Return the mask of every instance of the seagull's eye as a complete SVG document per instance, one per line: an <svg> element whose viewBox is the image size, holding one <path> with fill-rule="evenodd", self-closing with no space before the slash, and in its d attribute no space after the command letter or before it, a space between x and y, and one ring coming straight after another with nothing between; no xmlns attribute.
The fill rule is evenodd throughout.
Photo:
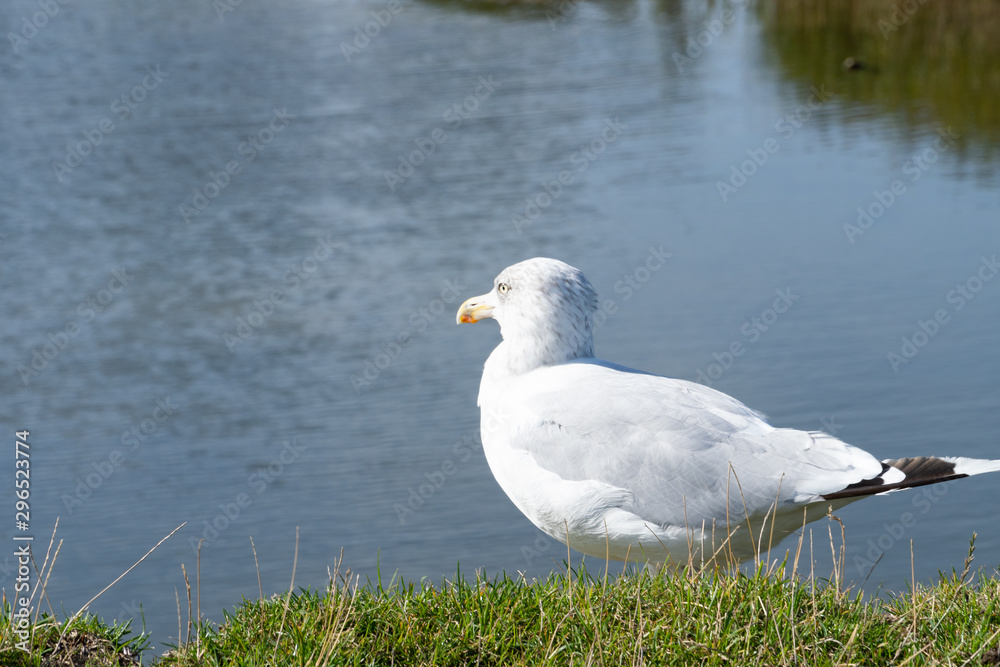
<svg viewBox="0 0 1000 667"><path fill-rule="evenodd" d="M510 286L506 283L499 283L497 288L499 293L503 295L507 294L510 290Z"/></svg>

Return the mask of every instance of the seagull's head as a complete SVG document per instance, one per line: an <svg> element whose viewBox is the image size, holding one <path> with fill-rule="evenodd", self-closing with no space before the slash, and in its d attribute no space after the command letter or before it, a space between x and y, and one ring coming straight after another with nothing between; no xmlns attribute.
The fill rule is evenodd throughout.
<svg viewBox="0 0 1000 667"><path fill-rule="evenodd" d="M458 308L457 323L474 323L486 318L498 320L504 341L513 347L507 352L513 367L522 372L543 365L551 365L577 358L593 356L593 316L597 308L597 293L581 271L561 261L547 258L532 258L506 268L495 279L491 292L467 300Z"/></svg>

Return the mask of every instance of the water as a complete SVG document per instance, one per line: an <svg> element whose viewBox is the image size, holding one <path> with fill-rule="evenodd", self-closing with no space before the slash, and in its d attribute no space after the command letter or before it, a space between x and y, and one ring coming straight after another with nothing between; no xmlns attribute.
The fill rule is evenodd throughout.
<svg viewBox="0 0 1000 667"><path fill-rule="evenodd" d="M568 3L554 10L450 2L387 4L246 1L220 17L209 2L68 4L16 48L9 38L0 63L0 181L3 429L32 431L31 527L38 560L57 516L62 546L47 591L54 608L73 613L182 521L188 524L91 607L105 619L144 619L157 647L177 636L176 592L184 601L183 563L193 582L200 539L201 609L210 619L259 592L251 536L265 595L288 589L298 533L297 585L323 586L337 557L362 575L438 580L461 569L545 576L566 551L533 528L500 492L475 441L480 367L500 336L493 322L457 328L452 317L460 300L487 290L499 269L531 255L555 256L582 268L610 305L596 344L601 357L682 379L703 376L784 426L828 430L883 457L933 453L996 457L999 281L976 282L977 272L999 250L995 49L987 40L976 59L920 52L921 14L884 40L872 21L852 26L845 3L817 29L814 17L739 5L662 2ZM980 531L976 564L997 567L1000 544L988 501L997 481L977 477L944 487L945 494L898 494L845 507L849 577L863 580L872 544L887 550L867 586L900 589L909 578L912 538L918 579L961 565L971 532ZM4 5L2 23L18 33L39 6L23 0ZM905 337L925 343L905 365L889 363ZM353 41L375 10L386 24L366 43ZM843 71L839 63L848 56L870 61L867 70ZM671 253L659 270L643 269L651 252ZM956 74L949 79L926 65L942 56ZM792 299L786 313L770 312L778 290ZM945 314L932 338L919 335L938 310ZM8 555L0 576L9 595L13 584ZM961 24L957 34L975 44L975 29ZM878 214L858 229L859 207Z"/></svg>

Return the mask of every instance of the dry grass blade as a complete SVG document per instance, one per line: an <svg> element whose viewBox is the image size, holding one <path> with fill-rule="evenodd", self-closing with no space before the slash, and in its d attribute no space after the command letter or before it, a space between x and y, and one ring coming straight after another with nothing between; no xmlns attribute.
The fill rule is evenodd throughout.
<svg viewBox="0 0 1000 667"><path fill-rule="evenodd" d="M263 609L264 599L258 558L253 537L250 535L250 540L255 563L255 568L258 582L259 592L259 603ZM264 615L261 613L261 622L260 630L263 635L264 629Z"/></svg>
<svg viewBox="0 0 1000 667"><path fill-rule="evenodd" d="M52 557L52 561L48 564L48 568L46 571L46 562L48 562L48 553L40 571L36 566L36 572L38 576L38 580L42 581L42 585L36 588L41 588L41 594L44 598L53 616L55 615L52 605L48 597L47 590L48 582L64 541L60 540ZM39 604L35 620L37 623L41 610L41 605ZM34 600L35 591L32 591L31 599ZM34 559L32 554L32 561L34 565ZM44 579L42 575L44 572Z"/></svg>
<svg viewBox="0 0 1000 667"><path fill-rule="evenodd" d="M567 560L566 568L567 572L568 587L568 591L571 607L572 610L573 598L573 582L571 564L570 536L568 526L568 522L564 519L564 524L566 532Z"/></svg>
<svg viewBox="0 0 1000 667"><path fill-rule="evenodd" d="M182 562L181 566L186 589L187 604L188 610L188 617L187 634L184 640L185 644L189 642L191 633L193 620L192 619L192 591L185 565Z"/></svg>
<svg viewBox="0 0 1000 667"><path fill-rule="evenodd" d="M91 604L139 565L163 543L184 526L187 522L184 522L171 531L170 533L161 539L135 563L82 606L65 624L59 639L56 643L57 648L65 635L66 631L74 621L82 615Z"/></svg>
<svg viewBox="0 0 1000 667"><path fill-rule="evenodd" d="M196 627L201 628L202 619L200 603L200 571L201 549L205 539L199 541L196 560L196 586L197 608L197 622ZM196 635L196 652L199 658L201 658L200 643L201 632L199 630Z"/></svg>
<svg viewBox="0 0 1000 667"><path fill-rule="evenodd" d="M773 511L769 513L771 516L771 521L767 552L767 556L766 557L769 564L771 561L771 551L774 544L774 527L777 521L777 516L780 499L781 488L785 474L782 473L778 483L778 487L776 491L773 507ZM763 536L763 529L766 524L766 519L764 524L762 524L761 533L761 541Z"/></svg>
<svg viewBox="0 0 1000 667"><path fill-rule="evenodd" d="M56 615L46 593L48 581L62 545L61 539L50 563L49 559L52 549L59 523L60 518L58 516L55 521L53 530L43 563L41 569L35 567L38 577L37 581L42 581L42 585L33 590L28 602L30 606L38 589L40 588L42 597L44 597L49 607L50 613ZM41 603L36 611L35 622L37 623L41 610ZM34 556L32 551L32 561L34 566ZM47 574L45 568L48 567ZM44 578L41 576L45 573Z"/></svg>
<svg viewBox="0 0 1000 667"><path fill-rule="evenodd" d="M827 518L831 520L839 523L841 531L841 538L840 555L838 556L834 538L832 534L832 527L828 525L828 531L830 542L831 552L833 563L833 572L836 589L839 595L841 591L843 583L842 579L845 565L846 553L845 548L846 536L845 527L842 520L833 514L833 508L832 505L828 507Z"/></svg>
<svg viewBox="0 0 1000 667"><path fill-rule="evenodd" d="M277 665L276 658L279 647L284 634L285 621L290 603L291 597L293 592L296 573L299 543L299 527L296 527L296 535L294 555L291 581L288 593L286 597L284 608L279 626L279 635L275 644L272 662Z"/></svg>
<svg viewBox="0 0 1000 667"><path fill-rule="evenodd" d="M259 599L262 603L264 598L262 588L262 582L260 572L259 563L254 541L252 536L250 536L250 540L255 563L255 569L257 577L259 590Z"/></svg>
<svg viewBox="0 0 1000 667"><path fill-rule="evenodd" d="M735 479L736 480L744 513L744 518L747 526L749 538L751 542L751 546L754 556L754 562L755 568L759 566L758 542L754 541L754 534L743 490L738 476L731 463L729 469ZM728 523L728 501L727 503L727 521ZM735 530L730 533L730 538L735 531ZM737 562L734 557L732 562ZM727 528L730 526L727 524Z"/></svg>
<svg viewBox="0 0 1000 667"><path fill-rule="evenodd" d="M182 636L182 621L180 604L179 599L179 594L175 586L175 599L177 607L178 629L177 641L179 646L182 641L181 634Z"/></svg>
<svg viewBox="0 0 1000 667"><path fill-rule="evenodd" d="M796 553L794 558L791 579L795 581L803 544L804 537L808 520L807 516L808 508L804 507L803 510L803 522L797 546Z"/></svg>
<svg viewBox="0 0 1000 667"><path fill-rule="evenodd" d="M309 660L308 665L312 667L326 667L330 662L343 636L350 613L351 607L351 598L346 592L335 594L331 591L326 608L326 614L323 626L323 639L320 647L315 656Z"/></svg>

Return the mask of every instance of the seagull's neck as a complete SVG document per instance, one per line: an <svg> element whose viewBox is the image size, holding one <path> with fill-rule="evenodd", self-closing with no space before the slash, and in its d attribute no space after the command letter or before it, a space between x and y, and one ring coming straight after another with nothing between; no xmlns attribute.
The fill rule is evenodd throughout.
<svg viewBox="0 0 1000 667"><path fill-rule="evenodd" d="M488 378L492 381L502 380L519 376L541 367L558 365L577 359L593 357L593 345L589 342L574 346L567 345L565 341L554 336L547 339L532 339L526 343L515 339L502 341L487 359L484 369L484 381Z"/></svg>

